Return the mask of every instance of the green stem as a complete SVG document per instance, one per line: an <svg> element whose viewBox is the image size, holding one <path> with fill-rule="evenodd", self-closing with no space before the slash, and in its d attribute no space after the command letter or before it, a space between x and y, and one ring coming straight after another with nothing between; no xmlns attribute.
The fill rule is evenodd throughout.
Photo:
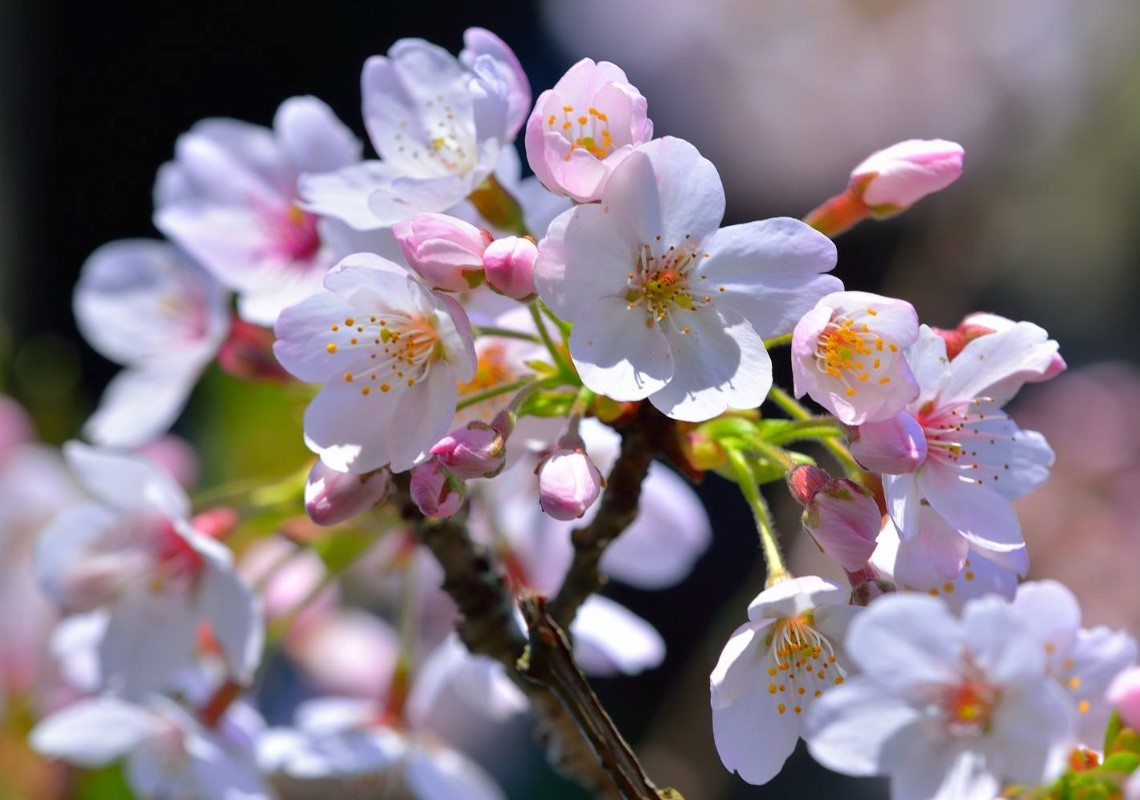
<svg viewBox="0 0 1140 800"><path fill-rule="evenodd" d="M568 417L568 428L576 433L581 419L587 412L596 395L595 393L585 387L581 387L578 392L572 405Z"/></svg>
<svg viewBox="0 0 1140 800"><path fill-rule="evenodd" d="M754 439L749 442L749 448L754 450L759 453L768 460L773 462L781 467L785 473L790 473L797 465L795 461L780 447L769 441Z"/></svg>
<svg viewBox="0 0 1140 800"><path fill-rule="evenodd" d="M789 345L792 341L793 334L790 331L789 333L779 336L764 340L765 349L769 350L775 347Z"/></svg>
<svg viewBox="0 0 1140 800"><path fill-rule="evenodd" d="M791 420L779 430L766 435L766 441L772 444L781 446L794 441L815 440L825 440L843 436L843 432L834 419L827 417L819 417L806 420Z"/></svg>
<svg viewBox="0 0 1140 800"><path fill-rule="evenodd" d="M556 345L545 326L537 301L527 304L542 341L548 349L552 359L560 372L568 376L575 375L576 371L568 364L562 354L560 346Z"/></svg>
<svg viewBox="0 0 1140 800"><path fill-rule="evenodd" d="M506 383L466 396L457 403L457 410L461 410L481 402L495 397L522 389L537 383L534 375L528 375L514 381Z"/></svg>
<svg viewBox="0 0 1140 800"><path fill-rule="evenodd" d="M534 334L493 326L484 326L474 326L474 334L476 337L483 336L492 336L516 339L534 343L541 343L542 341L540 337Z"/></svg>
<svg viewBox="0 0 1140 800"><path fill-rule="evenodd" d="M819 439L820 443L840 465L849 478L855 480L867 488L874 488L875 482L858 463L844 444L833 437ZM774 385L767 396L794 420L819 422L820 418L815 417L801 404L785 391Z"/></svg>
<svg viewBox="0 0 1140 800"><path fill-rule="evenodd" d="M752 511L767 566L767 578L766 585L770 586L782 580L789 578L790 574L783 564L776 533L773 527L767 505L757 486L751 469L742 453L734 449L727 449L726 452L736 475L737 482Z"/></svg>

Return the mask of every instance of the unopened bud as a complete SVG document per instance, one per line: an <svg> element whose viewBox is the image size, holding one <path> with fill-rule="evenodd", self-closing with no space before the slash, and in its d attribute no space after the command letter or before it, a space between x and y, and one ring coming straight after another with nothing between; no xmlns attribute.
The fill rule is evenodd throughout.
<svg viewBox="0 0 1140 800"><path fill-rule="evenodd" d="M1109 686L1105 697L1117 710L1123 723L1135 731L1140 731L1140 667L1131 667L1117 675Z"/></svg>
<svg viewBox="0 0 1140 800"><path fill-rule="evenodd" d="M424 213L392 226L392 230L407 261L423 278L437 288L449 291L466 291L483 283L483 254L491 239L491 235L460 219L439 213Z"/></svg>
<svg viewBox="0 0 1140 800"><path fill-rule="evenodd" d="M851 480L829 478L814 491L806 504L802 517L803 526L825 553L834 559L850 573L865 567L875 547L875 542L881 527L882 516L873 496ZM800 487L805 493L811 490L818 474L804 477Z"/></svg>
<svg viewBox="0 0 1140 800"><path fill-rule="evenodd" d="M894 475L911 473L917 470L925 460L928 447L924 431L914 417L904 411L885 421L866 423L852 429L849 439L849 447L852 455L864 468L877 473Z"/></svg>
<svg viewBox="0 0 1140 800"><path fill-rule="evenodd" d="M542 511L554 519L565 521L581 518L597 499L605 483L598 469L588 457L581 439L575 436L565 436L559 442L557 448L542 460L536 469L539 487L539 501Z"/></svg>
<svg viewBox="0 0 1140 800"><path fill-rule="evenodd" d="M312 521L319 525L330 526L348 519L382 502L387 496L391 488L391 476L387 468L363 474L344 473L333 470L318 460L312 469L307 480L304 493L306 511Z"/></svg>
<svg viewBox="0 0 1140 800"><path fill-rule="evenodd" d="M832 479L831 475L824 470L809 464L803 464L796 467L789 473L787 480L790 491L799 503L804 506L808 505L823 486Z"/></svg>
<svg viewBox="0 0 1140 800"><path fill-rule="evenodd" d="M495 476L502 470L505 463L505 444L503 436L492 426L480 421L472 421L466 427L453 430L431 448L430 452L459 479L488 478Z"/></svg>
<svg viewBox="0 0 1140 800"><path fill-rule="evenodd" d="M464 483L434 457L412 469L408 491L412 499L424 516L439 517L449 517L455 514L461 507L465 498L466 488Z"/></svg>
<svg viewBox="0 0 1140 800"><path fill-rule="evenodd" d="M483 264L488 285L497 292L510 298L524 302L533 298L537 294L534 280L534 266L538 253L537 245L530 238L513 236L495 240L489 244L483 254Z"/></svg>
<svg viewBox="0 0 1140 800"><path fill-rule="evenodd" d="M902 212L927 195L942 190L957 180L963 172L964 149L956 143L944 140L915 140L901 142L872 154L852 171L849 188L867 206L874 217L883 218Z"/></svg>

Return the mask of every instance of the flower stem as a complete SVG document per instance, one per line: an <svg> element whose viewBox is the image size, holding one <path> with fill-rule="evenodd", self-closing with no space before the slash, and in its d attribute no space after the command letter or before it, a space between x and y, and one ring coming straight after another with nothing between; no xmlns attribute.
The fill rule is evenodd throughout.
<svg viewBox="0 0 1140 800"><path fill-rule="evenodd" d="M865 487L874 490L876 482L857 462L843 443L832 437L818 439L820 443L840 465L848 477L856 481ZM768 397L794 420L822 422L783 389L774 386L770 389Z"/></svg>
<svg viewBox="0 0 1140 800"><path fill-rule="evenodd" d="M831 198L807 214L803 221L820 232L832 238L844 232L870 216L872 210L853 192L849 190Z"/></svg>
<svg viewBox="0 0 1140 800"><path fill-rule="evenodd" d="M790 574L784 566L777 538L766 503L756 484L752 470L741 452L735 449L727 449L726 452L736 475L737 482L752 511L767 566L767 577L766 585L770 586L782 580L789 578Z"/></svg>
<svg viewBox="0 0 1140 800"><path fill-rule="evenodd" d="M483 336L492 336L516 339L534 343L541 343L542 341L540 337L534 334L493 326L474 326L474 334L476 337Z"/></svg>
<svg viewBox="0 0 1140 800"><path fill-rule="evenodd" d="M792 340L793 335L790 331L789 333L763 340L766 351L773 348L790 344Z"/></svg>
<svg viewBox="0 0 1140 800"><path fill-rule="evenodd" d="M456 410L461 410L486 400L532 386L538 382L534 375L528 375L514 381L506 383L466 396L457 403Z"/></svg>
<svg viewBox="0 0 1140 800"><path fill-rule="evenodd" d="M543 320L543 316L537 301L527 304L542 341L548 349L552 359L560 372L568 376L576 375L576 371L565 360L560 346L555 344L548 331Z"/></svg>

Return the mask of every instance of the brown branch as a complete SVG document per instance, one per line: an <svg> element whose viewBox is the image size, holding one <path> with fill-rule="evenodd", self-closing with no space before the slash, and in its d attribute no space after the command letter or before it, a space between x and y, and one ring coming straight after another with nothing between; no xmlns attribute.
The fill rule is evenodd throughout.
<svg viewBox="0 0 1140 800"><path fill-rule="evenodd" d="M674 437L673 422L644 401L627 423L614 425L622 436L620 454L609 474L598 512L590 524L574 530L571 535L575 553L570 567L558 593L549 604L551 617L562 627L568 627L585 599L604 585L605 577L599 570L600 561L608 545L622 533L637 516L641 489L654 455Z"/></svg>
<svg viewBox="0 0 1140 800"><path fill-rule="evenodd" d="M597 759L626 800L684 800L675 790L658 790L645 773L632 749L624 739L601 704L574 660L567 636L550 615L544 596L530 594L519 599L519 606L530 630L529 649L518 667L523 676L549 690L569 713L589 743Z"/></svg>

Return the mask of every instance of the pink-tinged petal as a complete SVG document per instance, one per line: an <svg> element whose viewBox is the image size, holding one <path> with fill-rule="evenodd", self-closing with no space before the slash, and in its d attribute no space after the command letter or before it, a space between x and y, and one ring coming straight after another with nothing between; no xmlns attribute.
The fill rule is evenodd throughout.
<svg viewBox="0 0 1140 800"><path fill-rule="evenodd" d="M688 483L664 466L655 462L650 465L648 477L643 485L638 515L625 532L608 547L602 559L602 571L612 578L642 589L658 589L674 585L685 578L711 542L711 526L705 509Z"/></svg>
<svg viewBox="0 0 1140 800"><path fill-rule="evenodd" d="M404 392L397 403L390 420L390 428L387 433L392 472L403 472L419 461L422 455L447 432L454 417L458 394L454 375L446 369L432 369L426 378Z"/></svg>
<svg viewBox="0 0 1140 800"><path fill-rule="evenodd" d="M697 422L710 419L729 409L748 409L760 406L772 385L771 361L761 338L749 323L730 309L725 309L723 314L706 305L683 317L685 329L670 323L665 330L675 365L673 377L665 387L650 395L650 403L674 419Z"/></svg>
<svg viewBox="0 0 1140 800"><path fill-rule="evenodd" d="M916 736L915 727L921 723L921 714L901 699L863 676L855 676L844 685L829 689L814 702L807 716L804 735L810 753L821 765L848 775L866 776L891 772L906 760Z"/></svg>
<svg viewBox="0 0 1140 800"><path fill-rule="evenodd" d="M846 642L847 653L863 673L880 686L894 689L947 682L954 679L954 666L960 658L962 625L941 600L921 595L903 594L880 597L852 622Z"/></svg>
<svg viewBox="0 0 1140 800"><path fill-rule="evenodd" d="M169 429L183 409L198 378L198 369L174 369L127 368L120 372L108 385L95 412L84 425L83 435L98 445L131 448L138 447L154 440Z"/></svg>
<svg viewBox="0 0 1140 800"><path fill-rule="evenodd" d="M43 756L62 759L76 765L90 768L104 766L128 754L149 738L163 732L164 724L157 716L143 708L112 696L103 696L81 701L51 715L40 722L29 735L30 746Z"/></svg>
<svg viewBox="0 0 1140 800"><path fill-rule="evenodd" d="M1011 423L1011 444L1008 463L1009 470L1003 470L999 476L1000 480L989 485L1005 499L1016 499L1028 493L1045 482L1050 474L1050 470L1055 460L1055 454L1043 435L1035 431L1017 429L1016 425Z"/></svg>
<svg viewBox="0 0 1140 800"><path fill-rule="evenodd" d="M219 283L168 243L149 240L121 240L101 246L85 261L74 297L74 310L78 326L85 339L100 353L121 364L130 365L153 361L199 365L213 356L225 335L229 325L226 293Z"/></svg>
<svg viewBox="0 0 1140 800"><path fill-rule="evenodd" d="M842 289L842 283L835 277L821 274L835 267L837 252L831 240L798 220L787 218L775 218L721 228L702 244L710 257L702 262L701 272L713 287L724 287L717 300L731 306L748 319L761 337L770 338L791 332L797 321L824 296Z"/></svg>
<svg viewBox="0 0 1140 800"><path fill-rule="evenodd" d="M357 162L361 159L362 145L353 134L335 115L328 105L315 97L303 96L287 99L278 109L274 118L273 128L283 149L298 172L330 172Z"/></svg>
<svg viewBox="0 0 1140 800"><path fill-rule="evenodd" d="M901 540L905 541L915 538L919 528L919 514L921 499L917 478L914 474L893 475L885 474L881 476L888 513L896 529Z"/></svg>
<svg viewBox="0 0 1140 800"><path fill-rule="evenodd" d="M1100 744L1114 706L1121 705L1111 697L1110 685L1119 674L1134 663L1137 657L1137 642L1129 633L1109 630L1101 625L1090 630L1080 630L1075 644L1070 653L1073 665L1069 675L1058 675L1072 700L1078 701L1078 741L1094 747ZM1133 727L1122 707L1121 715L1125 724ZM1087 704L1079 704L1082 699Z"/></svg>
<svg viewBox="0 0 1140 800"><path fill-rule="evenodd" d="M976 338L969 342L951 363L949 380L940 395L943 400L968 399L986 396L994 386L1007 380L1012 376L1041 375L1049 369L1058 346L1042 328L1027 322L1019 322L1010 329Z"/></svg>
<svg viewBox="0 0 1140 800"><path fill-rule="evenodd" d="M917 533L913 538L899 544L893 571L894 576L909 587L927 589L939 586L958 577L968 556L969 548L968 542L938 514L930 508L925 506L920 509ZM897 531L892 531L897 538Z"/></svg>
<svg viewBox="0 0 1140 800"><path fill-rule="evenodd" d="M956 469L928 461L916 475L919 488L931 507L968 540L986 549L1000 552L1022 548L1024 544L1019 521L1009 502L988 487L963 478Z"/></svg>
<svg viewBox="0 0 1140 800"><path fill-rule="evenodd" d="M729 638L710 676L711 705L714 711L726 708L752 691L754 686L760 679L767 654L764 639L772 622L753 623L749 622L737 628Z"/></svg>
<svg viewBox="0 0 1140 800"><path fill-rule="evenodd" d="M386 185L379 187L369 196L368 207L381 226L389 226L403 220L409 219L418 213L442 211L460 202L490 173L486 172L424 177L402 176L391 179Z"/></svg>
<svg viewBox="0 0 1140 800"><path fill-rule="evenodd" d="M945 397L944 387L950 377L950 360L947 356L946 342L926 325L920 325L918 340L906 351L906 358L921 389L918 399L911 405L910 410L916 414L921 406L931 400L936 396Z"/></svg>
<svg viewBox="0 0 1140 800"><path fill-rule="evenodd" d="M723 187L715 166L701 155L691 143L672 137L665 137L642 145L621 163L613 172L602 195L602 206L633 220L634 230L641 242L652 243L657 236L664 242L679 244L689 238L694 242L702 242L716 231L724 215L725 199Z"/></svg>
<svg viewBox="0 0 1140 800"><path fill-rule="evenodd" d="M558 315L569 321L577 322L578 318L591 312L600 297L626 302L623 297L628 289L628 274L636 265L638 241L630 223L624 222L624 209L616 208L607 211L603 206L591 204L576 207L556 217L539 245L539 254L534 266L535 285L541 297Z"/></svg>
<svg viewBox="0 0 1140 800"><path fill-rule="evenodd" d="M769 695L765 682L758 682L751 691L743 693L735 702L722 708L712 708L714 741L721 761L728 770L738 773L743 780L756 785L765 783L776 776L794 749L802 728L803 714L793 714L789 708L782 714L778 712L776 698Z"/></svg>
<svg viewBox="0 0 1140 800"><path fill-rule="evenodd" d="M647 622L613 601L599 595L591 595L582 606L570 627L577 659L586 673L597 676L607 676L619 674L635 675L660 665L665 655L665 644L659 633Z"/></svg>
<svg viewBox="0 0 1140 800"><path fill-rule="evenodd" d="M418 746L410 749L408 755L403 764L404 776L409 787L419 800L453 800L460 798L475 800L505 800L505 795L493 780L475 763L456 751L440 746Z"/></svg>
<svg viewBox="0 0 1140 800"><path fill-rule="evenodd" d="M508 125L508 135L512 138L517 134L526 120L530 110L531 92L530 84L517 57L508 45L497 36L484 28L474 27L464 31L464 47L459 56L460 62L470 70L476 58L483 56L489 56L501 64L507 85L506 97L508 105L507 121Z"/></svg>
<svg viewBox="0 0 1140 800"><path fill-rule="evenodd" d="M330 291L321 291L301 302L283 310L274 325L274 332L277 340L274 344L274 354L283 367L298 379L308 383L326 383L350 370L359 356L352 349L339 347L332 336L331 325L342 325L344 320L357 313L357 309L340 296Z"/></svg>
<svg viewBox="0 0 1140 800"><path fill-rule="evenodd" d="M1042 646L1025 627L1017 612L1005 599L991 596L977 599L967 604L962 612L962 624L965 636L964 640L973 661L986 675L988 681L995 685L1009 685L1025 679L1027 683L1045 672L1045 652Z"/></svg>
<svg viewBox="0 0 1140 800"><path fill-rule="evenodd" d="M394 166L375 160L352 165L333 172L318 174L303 174L298 181L298 192L305 201L303 207L310 212L342 221L354 229L363 231L378 229L387 226L370 210L369 201L373 193L399 175Z"/></svg>
<svg viewBox="0 0 1140 800"><path fill-rule="evenodd" d="M306 409L304 417L306 444L329 467L335 471L361 473L370 472L387 465L390 460L388 443L394 405L381 405L362 395L359 389L349 384L333 383L321 390ZM367 425L360 424L363 419L369 420Z"/></svg>
<svg viewBox="0 0 1140 800"><path fill-rule="evenodd" d="M927 458L928 444L923 427L907 412L901 411L890 419L865 423L852 430L848 440L853 457L866 469L885 474L898 475L915 472Z"/></svg>
<svg viewBox="0 0 1140 800"><path fill-rule="evenodd" d="M1029 687L1020 685L1015 681L1003 687L1001 702L996 706L992 725L995 739L1003 743L1000 754L1002 775L1012 782L1028 785L1039 785L1055 779L1064 769L1069 751L1076 744L1073 711L1059 687L1052 684ZM1098 733L1103 737L1103 729Z"/></svg>
<svg viewBox="0 0 1140 800"><path fill-rule="evenodd" d="M261 602L232 569L223 568L208 561L196 588L198 615L209 623L213 635L219 645L230 677L240 683L245 684L251 681L260 661L265 634Z"/></svg>
<svg viewBox="0 0 1140 800"><path fill-rule="evenodd" d="M400 652L399 636L388 624L374 615L358 609L342 608L330 612L305 628L289 646L290 654L302 670L307 680L321 690L355 696L361 707L360 722L364 723L375 710L375 703L381 701L388 689L377 677L393 675Z"/></svg>
<svg viewBox="0 0 1140 800"><path fill-rule="evenodd" d="M277 254L279 246L263 215L252 206L223 206L206 199L195 199L156 210L154 217L155 226L202 265L218 280L232 289L243 290L256 285L261 269L283 268L288 262L287 258ZM281 207L279 212L283 217L287 212L287 208Z"/></svg>
<svg viewBox="0 0 1140 800"><path fill-rule="evenodd" d="M242 291L237 301L238 313L242 320L261 327L272 328L283 310L320 293L328 261L320 259L303 268L274 269L274 274L263 282Z"/></svg>
<svg viewBox="0 0 1140 800"><path fill-rule="evenodd" d="M906 209L923 197L943 189L957 180L962 175L964 150L958 143L944 140L921 140L914 139L901 142L874 153L858 165L851 174L850 186L860 193L861 200L881 215L890 215Z"/></svg>
<svg viewBox="0 0 1140 800"><path fill-rule="evenodd" d="M241 205L255 203L263 205L272 205L291 193L296 174L267 128L231 119L208 119L198 123L187 133L178 138L175 148L175 162L182 168L195 189L197 198L217 204Z"/></svg>
<svg viewBox="0 0 1140 800"><path fill-rule="evenodd" d="M932 596L941 597L954 612L960 614L965 605L972 600L989 595L996 595L1008 600L1013 599L1018 587L1018 571L991 560L981 551L971 548L960 573L950 581L942 581L929 586L910 585L906 587L918 591L924 591ZM1001 554L1007 556L1024 550Z"/></svg>
<svg viewBox="0 0 1140 800"><path fill-rule="evenodd" d="M1023 628L1043 644L1050 643L1053 656L1049 661L1058 662L1068 655L1068 650L1075 638L1081 622L1080 606L1071 591L1057 581L1042 580L1026 583L1018 588L1013 607L1021 619Z"/></svg>
<svg viewBox="0 0 1140 800"><path fill-rule="evenodd" d="M140 592L115 604L99 647L100 671L104 689L117 692L127 697L137 698L164 687L176 671L193 663L197 645L197 619L183 596Z"/></svg>
<svg viewBox="0 0 1140 800"><path fill-rule="evenodd" d="M182 518L189 514L190 504L183 490L171 476L144 458L95 448L76 441L68 441L63 448L64 456L77 478L99 499L117 508L127 510L152 511L156 510L172 518Z"/></svg>
<svg viewBox="0 0 1140 800"><path fill-rule="evenodd" d="M593 391L620 401L641 400L662 389L675 375L673 354L665 334L656 326L646 326L643 315L628 308L624 300L606 297L595 299L593 307L580 313L570 336L570 351L583 383Z"/></svg>

